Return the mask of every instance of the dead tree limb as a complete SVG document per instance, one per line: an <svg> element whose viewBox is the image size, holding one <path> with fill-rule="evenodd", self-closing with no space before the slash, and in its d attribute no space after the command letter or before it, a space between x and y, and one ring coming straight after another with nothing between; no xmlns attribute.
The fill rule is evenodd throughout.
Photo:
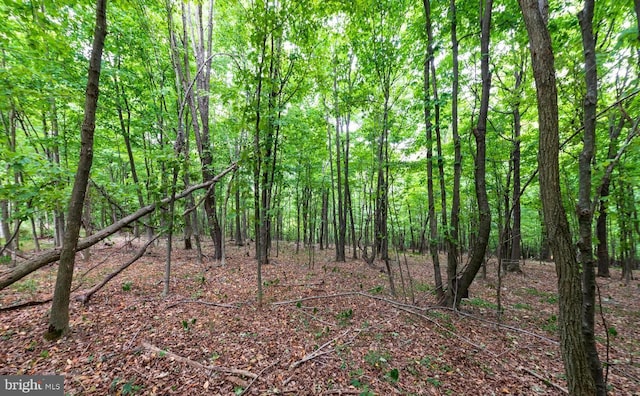
<svg viewBox="0 0 640 396"><path fill-rule="evenodd" d="M173 308L174 307L180 304L185 303L193 303L211 306L226 308L238 308L241 306L238 304L229 304L209 302L200 300L185 299L183 300L177 301L171 304L166 306L165 309Z"/></svg>
<svg viewBox="0 0 640 396"><path fill-rule="evenodd" d="M167 197L159 202L148 205L125 217L105 228L89 236L78 241L76 251L79 252L96 244L131 223L153 212L160 206L167 205L172 201L171 197ZM48 264L58 261L60 257L60 248L49 250L31 259L24 262L7 274L3 274L0 278L0 290L12 284L38 269ZM238 167L237 163L232 163L231 165L211 180L190 187L175 196L174 200L182 199L195 191L208 187L216 183L223 177Z"/></svg>
<svg viewBox="0 0 640 396"><path fill-rule="evenodd" d="M142 247L138 251L135 256L116 270L103 279L103 281L96 285L85 293L77 298L77 300L81 301L84 305L88 305L89 301L93 294L94 294L107 284L111 280L118 275L143 256L146 250L160 235L155 236L157 237L151 239Z"/></svg>
<svg viewBox="0 0 640 396"><path fill-rule="evenodd" d="M146 342L142 342L142 346L147 349L158 354L160 356L166 356L173 359L204 371L208 373L215 372L220 372L230 374L240 375L245 377L254 379L258 377L258 375L249 371L240 369L230 368L220 366L206 365L200 363L165 350L159 348Z"/></svg>
<svg viewBox="0 0 640 396"><path fill-rule="evenodd" d="M328 346L347 335L352 329L347 330L336 337L328 341L313 351L307 354L301 359L291 364L289 367L290 370L296 368L302 364L308 361L316 358L323 355L333 352L335 349L331 348L324 350L323 349ZM345 343L344 345L351 344L360 332L358 329L358 332L350 341Z"/></svg>

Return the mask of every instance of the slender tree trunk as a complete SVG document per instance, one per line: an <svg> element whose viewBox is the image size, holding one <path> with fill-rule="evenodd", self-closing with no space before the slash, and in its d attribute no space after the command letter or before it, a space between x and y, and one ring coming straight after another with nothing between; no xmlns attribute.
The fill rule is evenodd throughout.
<svg viewBox="0 0 640 396"><path fill-rule="evenodd" d="M530 42L530 49L537 92L537 98L539 133L539 152L538 150L540 190L545 223L556 263L556 271L558 279L559 305L559 328L562 353L570 395L595 395L596 387L591 372L584 344L581 325L582 319L582 303L580 269L577 263L569 225L562 201L559 176L559 124L557 92L553 51L550 34L546 24L545 2L542 11L537 0L519 0Z"/></svg>
<svg viewBox="0 0 640 396"><path fill-rule="evenodd" d="M597 99L598 86L597 82L596 45L593 30L594 0L585 0L583 9L578 15L581 28L585 68L586 95L584 99L583 132L583 149L579 158L579 193L577 211L579 226L579 235L578 248L580 252L580 263L582 267L582 335L593 379L595 383L598 396L604 396L607 392L601 363L598 355L595 337L595 295L596 291L595 266L593 254L592 231L593 215L591 197L591 164L594 156L595 146Z"/></svg>
<svg viewBox="0 0 640 396"><path fill-rule="evenodd" d="M448 248L447 269L447 287L444 304L449 305L457 300L457 272L459 248L459 226L460 204L460 187L462 160L461 153L461 143L458 128L458 102L459 80L459 70L457 28L457 19L456 0L451 0L450 5L452 60L453 65L452 70L452 86L451 125L453 137L454 149L454 172L452 202L450 220L450 226L446 234Z"/></svg>
<svg viewBox="0 0 640 396"><path fill-rule="evenodd" d="M431 20L431 13L430 0L424 0L423 4L425 15L425 28L427 35L427 52L424 67L424 92L425 98L424 111L427 146L427 180L428 200L429 234L429 248L432 260L436 290L436 296L440 301L444 296L444 292L439 258L438 239L437 220L435 208L435 200L433 180L434 174L433 170L434 166L433 151L433 126L431 120L431 107L432 103L430 95L430 69L434 59L433 48L433 36ZM420 245L422 247L422 237Z"/></svg>
<svg viewBox="0 0 640 396"><path fill-rule="evenodd" d="M99 82L103 47L107 31L106 12L107 0L97 0L96 9L96 21L93 44L90 61L84 111L84 118L81 135L81 147L80 158L71 195L67 218L67 226L65 232L51 310L48 329L45 336L49 339L57 339L67 332L69 328L69 299L75 261L75 257L82 217L82 208L86 191L93 158L93 143L99 88Z"/></svg>
<svg viewBox="0 0 640 396"><path fill-rule="evenodd" d="M481 67L482 89L478 121L477 125L473 131L476 143L475 168L475 186L478 209L477 233L473 247L472 256L457 285L459 289L455 294L455 299L448 301L450 306L457 307L462 297L468 295L468 290L484 261L491 229L491 216L486 184L486 128L489 106L489 99L491 84L491 77L489 69L489 51L492 8L493 0L486 0L481 23Z"/></svg>

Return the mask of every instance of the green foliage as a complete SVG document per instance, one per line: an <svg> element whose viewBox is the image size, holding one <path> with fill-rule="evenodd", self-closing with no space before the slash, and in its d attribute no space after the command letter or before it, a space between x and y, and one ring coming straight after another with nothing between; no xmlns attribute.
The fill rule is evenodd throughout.
<svg viewBox="0 0 640 396"><path fill-rule="evenodd" d="M352 309L348 309L340 312L336 315L336 319L338 319L339 323L341 326L345 326L349 324L353 316L353 311Z"/></svg>
<svg viewBox="0 0 640 396"><path fill-rule="evenodd" d="M548 318L547 318L542 326L542 329L551 333L557 333L558 329L558 322L557 317L556 315L552 315Z"/></svg>
<svg viewBox="0 0 640 396"><path fill-rule="evenodd" d="M367 363L376 368L382 368L388 365L391 358L391 355L387 352L376 350L369 350L365 355L364 359Z"/></svg>
<svg viewBox="0 0 640 396"><path fill-rule="evenodd" d="M38 283L33 279L28 279L23 281L15 283L13 286L14 289L19 292L27 292L31 294L35 293L37 291L38 287Z"/></svg>
<svg viewBox="0 0 640 396"><path fill-rule="evenodd" d="M468 300L467 299L467 303L473 306L482 308L497 309L497 304L493 303L490 302L479 297L475 297Z"/></svg>
<svg viewBox="0 0 640 396"><path fill-rule="evenodd" d="M197 320L195 319L197 318L193 318L189 320L183 320L181 321L182 327L184 331L189 332L192 328L193 324L194 326Z"/></svg>
<svg viewBox="0 0 640 396"><path fill-rule="evenodd" d="M133 283L130 281L126 281L121 284L122 291L129 292L127 291L131 291L131 290Z"/></svg>

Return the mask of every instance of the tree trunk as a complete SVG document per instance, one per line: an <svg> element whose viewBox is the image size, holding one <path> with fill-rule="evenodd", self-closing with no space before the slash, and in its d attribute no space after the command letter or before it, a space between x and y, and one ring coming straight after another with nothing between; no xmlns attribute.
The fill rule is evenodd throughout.
<svg viewBox="0 0 640 396"><path fill-rule="evenodd" d="M461 143L458 128L458 102L459 80L458 40L457 37L457 19L456 0L450 0L451 33L452 55L452 85L451 124L454 147L454 172L452 202L450 220L450 226L447 232L448 255L447 260L447 286L445 300L441 302L446 305L450 305L457 300L457 272L459 248L459 226L460 204L460 186L462 161L461 152Z"/></svg>
<svg viewBox="0 0 640 396"><path fill-rule="evenodd" d="M485 2L481 25L481 67L482 89L478 121L477 125L473 131L476 143L475 168L475 186L478 209L477 233L473 247L472 256L457 285L458 289L455 293L455 299L447 301L449 306L457 307L462 297L468 295L468 290L484 261L491 229L491 216L486 185L486 126L488 114L491 79L489 68L489 52L491 17L493 0L486 0Z"/></svg>
<svg viewBox="0 0 640 396"><path fill-rule="evenodd" d="M69 299L75 261L75 257L82 217L82 208L86 191L93 158L93 142L99 86L102 52L107 31L106 12L106 0L97 0L96 9L96 21L93 44L90 61L84 109L84 118L81 135L81 147L80 158L70 199L67 217L67 224L64 236L49 322L49 326L45 336L49 339L57 339L67 332L69 328Z"/></svg>
<svg viewBox="0 0 640 396"><path fill-rule="evenodd" d="M596 45L593 30L594 0L585 0L584 7L578 15L581 28L583 49L585 61L585 76L586 94L584 99L583 132L583 149L579 158L579 195L577 209L577 213L579 225L579 236L578 247L580 254L580 263L582 267L582 335L592 376L595 383L598 396L604 396L607 392L601 363L598 354L595 338L595 297L596 287L592 237L592 224L593 216L591 200L591 165L594 155L595 145L597 94L598 87L597 82Z"/></svg>
<svg viewBox="0 0 640 396"><path fill-rule="evenodd" d="M425 97L424 111L427 146L427 179L428 201L429 243L429 248L432 260L434 271L434 276L436 291L436 296L440 301L444 296L444 292L439 258L438 239L437 220L435 208L435 200L433 180L433 170L434 166L433 151L433 126L431 120L431 107L432 103L430 95L430 68L434 61L433 50L433 34L431 20L431 13L430 0L424 0L423 4L425 15L425 28L427 35L427 52L424 67L423 80L424 78L424 93ZM420 245L422 249L422 237Z"/></svg>
<svg viewBox="0 0 640 396"><path fill-rule="evenodd" d="M544 15L537 0L519 0L530 42L530 49L537 92L537 98L539 133L539 149L538 153L540 189L543 212L549 238L556 262L556 271L558 279L559 305L559 326L561 350L567 378L568 388L570 395L594 395L596 391L585 349L581 326L582 316L582 303L580 269L577 263L570 230L562 200L559 177L559 126L557 92L553 51L551 40Z"/></svg>

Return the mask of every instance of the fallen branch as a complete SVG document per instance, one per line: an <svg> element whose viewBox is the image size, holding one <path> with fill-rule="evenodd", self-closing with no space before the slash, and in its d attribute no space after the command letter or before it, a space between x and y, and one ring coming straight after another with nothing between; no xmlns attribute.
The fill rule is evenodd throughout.
<svg viewBox="0 0 640 396"><path fill-rule="evenodd" d="M49 298L45 300L31 301L16 304L5 307L0 307L0 312L7 312L16 310L32 306L36 306L41 305L48 303L52 301L52 297Z"/></svg>
<svg viewBox="0 0 640 396"><path fill-rule="evenodd" d="M541 375L535 372L524 367L520 366L519 369L537 378L547 385L555 388L560 391L564 394L569 394L568 390L565 388L545 378Z"/></svg>
<svg viewBox="0 0 640 396"><path fill-rule="evenodd" d="M226 169L209 181L194 185L184 190L173 198L169 197L165 198L159 202L148 205L125 217L105 228L89 236L78 241L76 252L81 251L94 245L131 223L153 212L159 207L170 203L175 200L181 199L200 189L207 188L216 183L227 174L237 168L237 163L233 163ZM3 274L0 278L0 290L12 284L38 269L59 260L61 251L60 247L46 251L22 263L8 274Z"/></svg>
<svg viewBox="0 0 640 396"><path fill-rule="evenodd" d="M180 304L185 303L193 303L205 305L209 306L213 306L225 308L238 308L241 306L240 305L217 303L198 300L184 299L186 300L182 300L178 301L166 306L165 309L173 308L174 307Z"/></svg>
<svg viewBox="0 0 640 396"><path fill-rule="evenodd" d="M139 250L133 258L132 258L115 271L107 276L104 280L82 295L76 298L80 301L85 305L88 305L89 301L93 294L94 294L107 284L111 280L118 275L143 256L146 250L159 236L158 234L156 237L150 240L141 248Z"/></svg>
<svg viewBox="0 0 640 396"><path fill-rule="evenodd" d="M312 352L306 355L301 359L291 364L288 368L291 370L296 368L302 364L308 361L316 358L323 355L333 352L334 350L333 348L323 351L322 350L329 345L348 334L352 330L349 329L336 337L328 341L322 345ZM347 345L351 343L359 333L349 341L343 345Z"/></svg>
<svg viewBox="0 0 640 396"><path fill-rule="evenodd" d="M252 379L252 380L244 389L240 394L240 396L241 396L247 393L250 388L265 371L270 368L274 366L278 363L279 363L279 360L276 360L275 362L261 370L256 377L257 378Z"/></svg>
<svg viewBox="0 0 640 396"><path fill-rule="evenodd" d="M165 350L159 348L146 342L142 342L142 346L147 349L158 354L160 356L166 356L175 360L196 368L209 372L218 372L230 374L240 375L245 377L254 379L258 377L258 375L249 371L240 369L230 368L219 366L205 365L200 363Z"/></svg>
<svg viewBox="0 0 640 396"><path fill-rule="evenodd" d="M350 296L361 294L360 292L344 292L342 293L332 294L326 295L314 296L296 299L277 302L272 303L271 305L274 306L286 305L294 303L318 299L337 298L339 297Z"/></svg>

